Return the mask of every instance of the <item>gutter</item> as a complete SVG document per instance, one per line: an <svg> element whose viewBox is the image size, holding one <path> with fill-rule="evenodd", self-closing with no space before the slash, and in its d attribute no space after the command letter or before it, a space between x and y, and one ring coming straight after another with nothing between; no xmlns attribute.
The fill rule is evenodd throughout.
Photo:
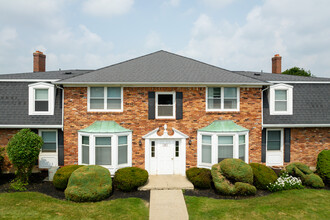
<svg viewBox="0 0 330 220"><path fill-rule="evenodd" d="M64 82L58 81L60 82L54 82L54 84L69 85L198 85L202 86L209 85L235 85L239 86L250 85L255 85L259 86L266 85L273 85L270 83L234 83L214 82L207 82L209 83L201 82Z"/></svg>
<svg viewBox="0 0 330 220"><path fill-rule="evenodd" d="M0 125L0 128L62 128L63 130L63 125Z"/></svg>
<svg viewBox="0 0 330 220"><path fill-rule="evenodd" d="M313 127L330 127L330 124L263 124L262 127L265 128L296 128Z"/></svg>

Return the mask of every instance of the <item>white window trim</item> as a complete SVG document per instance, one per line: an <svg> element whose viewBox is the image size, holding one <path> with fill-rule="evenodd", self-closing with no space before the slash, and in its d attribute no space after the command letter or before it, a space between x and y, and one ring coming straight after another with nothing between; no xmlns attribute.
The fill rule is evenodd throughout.
<svg viewBox="0 0 330 220"><path fill-rule="evenodd" d="M130 132L112 133L91 133L79 132L78 135L78 164L81 165L95 165L95 138L98 137L111 137L111 165L99 165L106 168L110 170L112 176L114 174L116 170L124 167L128 167L132 166L132 133ZM127 163L118 165L118 137L121 136L127 136L127 148L128 146L127 155L128 153ZM89 136L89 164L83 164L82 161L82 136Z"/></svg>
<svg viewBox="0 0 330 220"><path fill-rule="evenodd" d="M58 153L58 130L52 129L40 129L38 130L38 134L41 138L42 136L42 132L55 132L56 134L56 152L42 152L42 147L40 150L40 155L44 156L48 156L48 155L52 156L56 155L57 157Z"/></svg>
<svg viewBox="0 0 330 220"><path fill-rule="evenodd" d="M55 93L55 88L53 84L45 83L39 82L41 83L37 83L31 84L29 86L29 115L54 115L54 111ZM35 90L38 89L48 89L48 111L35 111Z"/></svg>
<svg viewBox="0 0 330 220"><path fill-rule="evenodd" d="M232 88L236 88L237 90L237 108L231 109L224 109L224 88L226 87L206 87L206 98L205 96L206 102L206 111L209 112L219 112L236 111L240 111L240 87L229 87ZM208 106L208 88L221 88L221 107L223 108L217 109L209 109Z"/></svg>
<svg viewBox="0 0 330 220"><path fill-rule="evenodd" d="M155 112L156 114L155 115L156 119L175 119L176 117L176 99L175 94L177 93L173 92L156 92L155 95L156 95ZM173 101L173 116L158 116L158 95L160 95L161 94L168 94L172 95Z"/></svg>
<svg viewBox="0 0 330 220"><path fill-rule="evenodd" d="M278 84L276 85L270 86L269 99L269 103L270 115L292 115L293 113L293 86L285 84ZM286 90L287 92L287 111L275 111L275 90Z"/></svg>
<svg viewBox="0 0 330 220"><path fill-rule="evenodd" d="M239 159L239 136L241 135L245 135L245 162L248 163L249 159L249 134L248 130L243 132L230 132L226 133L212 132L198 132L197 137L197 167L210 169L211 168L213 164L217 164L218 162L218 136L233 136L233 158ZM202 163L202 135L212 136L211 137L211 163Z"/></svg>
<svg viewBox="0 0 330 220"><path fill-rule="evenodd" d="M90 112L123 112L123 87L120 87L121 89L121 109L107 109L107 88L114 87L118 87L120 86L88 86L87 89L87 111ZM102 109L90 109L90 88L92 87L100 87L104 88L104 98L103 96L104 102L104 108Z"/></svg>

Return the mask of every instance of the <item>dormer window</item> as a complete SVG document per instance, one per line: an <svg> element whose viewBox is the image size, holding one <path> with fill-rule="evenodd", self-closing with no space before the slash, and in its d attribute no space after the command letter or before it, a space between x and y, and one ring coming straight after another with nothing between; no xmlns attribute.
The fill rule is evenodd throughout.
<svg viewBox="0 0 330 220"><path fill-rule="evenodd" d="M288 85L284 84L278 84L270 87L270 115L292 115L293 113L293 86Z"/></svg>
<svg viewBox="0 0 330 220"><path fill-rule="evenodd" d="M29 115L53 115L54 113L54 85L46 83L37 83L33 84L29 84Z"/></svg>

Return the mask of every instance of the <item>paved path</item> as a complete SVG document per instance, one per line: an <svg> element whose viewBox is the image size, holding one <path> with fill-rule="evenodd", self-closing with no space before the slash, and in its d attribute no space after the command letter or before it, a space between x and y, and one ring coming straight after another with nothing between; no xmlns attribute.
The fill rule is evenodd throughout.
<svg viewBox="0 0 330 220"><path fill-rule="evenodd" d="M161 190L186 189L194 189L193 185L190 181L189 182L185 176L177 175L150 175L148 181L148 183L144 186L139 188L139 190Z"/></svg>
<svg viewBox="0 0 330 220"><path fill-rule="evenodd" d="M186 220L189 218L185 202L183 195L182 190L151 190L150 197L150 204L149 219L152 220Z"/></svg>

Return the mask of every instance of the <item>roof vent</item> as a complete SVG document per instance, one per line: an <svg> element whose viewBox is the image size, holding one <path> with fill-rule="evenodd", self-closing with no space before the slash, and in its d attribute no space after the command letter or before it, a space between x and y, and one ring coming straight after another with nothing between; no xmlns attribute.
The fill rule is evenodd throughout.
<svg viewBox="0 0 330 220"><path fill-rule="evenodd" d="M259 76L262 75L258 72L255 72L254 74L255 76Z"/></svg>
<svg viewBox="0 0 330 220"><path fill-rule="evenodd" d="M72 72L65 72L66 75L68 75L72 74Z"/></svg>

